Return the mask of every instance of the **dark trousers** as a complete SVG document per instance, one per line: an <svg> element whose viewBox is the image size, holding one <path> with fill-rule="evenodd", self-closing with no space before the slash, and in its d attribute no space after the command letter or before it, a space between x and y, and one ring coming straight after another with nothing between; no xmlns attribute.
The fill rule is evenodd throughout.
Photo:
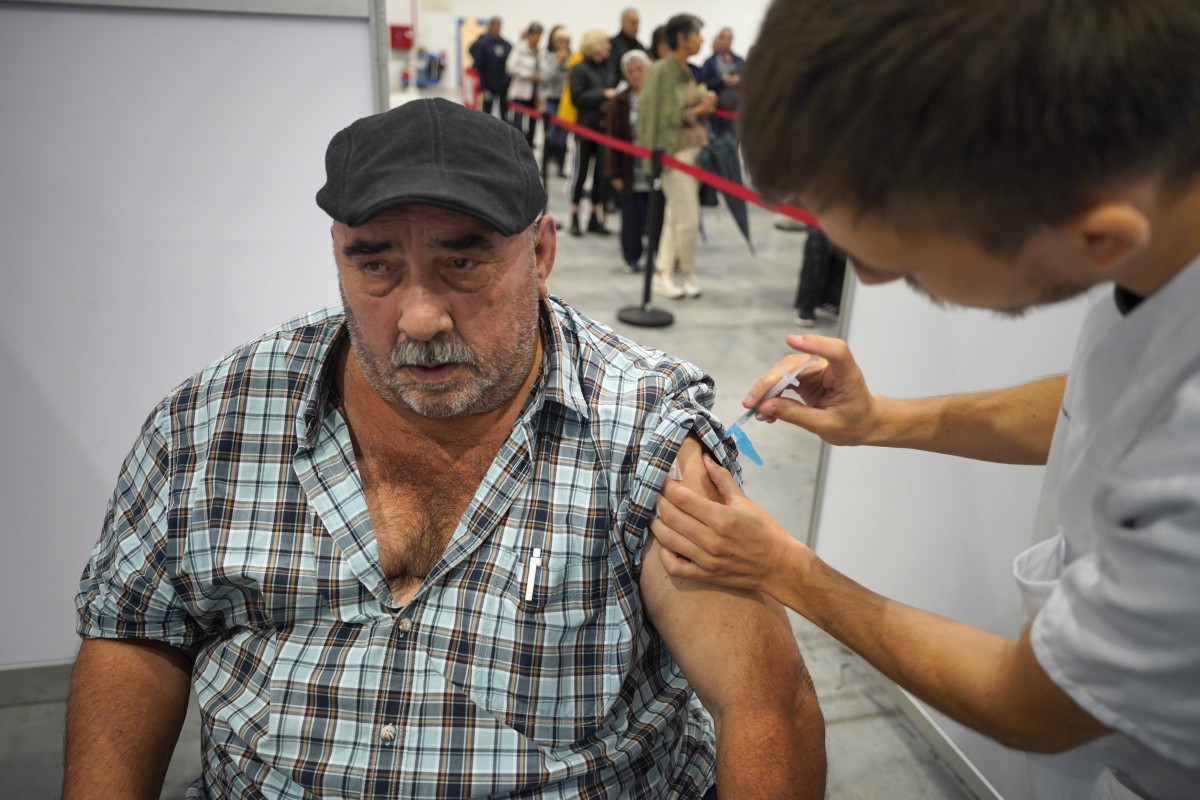
<svg viewBox="0 0 1200 800"><path fill-rule="evenodd" d="M506 96L502 93L497 93L488 91L484 93L480 108L485 113L492 114L494 102L498 101L500 118L505 121L510 120Z"/></svg>
<svg viewBox="0 0 1200 800"><path fill-rule="evenodd" d="M734 120L723 118L714 114L710 116L710 127L714 138L727 133L736 135L736 132Z"/></svg>
<svg viewBox="0 0 1200 800"><path fill-rule="evenodd" d="M635 192L628 195L620 195L621 211L621 229L620 234L622 254L626 265L638 265L643 255L643 240L646 230L648 207L650 192Z"/></svg>
<svg viewBox="0 0 1200 800"><path fill-rule="evenodd" d="M823 232L810 227L805 244L795 305L801 316L811 319L816 308L824 304L840 305L846 265L846 257L834 250Z"/></svg>
<svg viewBox="0 0 1200 800"><path fill-rule="evenodd" d="M576 146L572 173L571 200L572 205L578 205L583 194L586 175L590 165L592 169L592 180L590 197L593 209L603 208L606 198L606 183L604 175L604 148L592 140L576 136Z"/></svg>
<svg viewBox="0 0 1200 800"><path fill-rule="evenodd" d="M531 147L532 147L537 124L537 117L520 113L511 109L511 122L524 136ZM511 102L531 108L535 108L536 98L508 98Z"/></svg>
<svg viewBox="0 0 1200 800"><path fill-rule="evenodd" d="M550 123L545 132L547 142L552 152L566 151L568 142L566 129ZM544 102L544 110L553 116L557 116L561 97L545 97Z"/></svg>

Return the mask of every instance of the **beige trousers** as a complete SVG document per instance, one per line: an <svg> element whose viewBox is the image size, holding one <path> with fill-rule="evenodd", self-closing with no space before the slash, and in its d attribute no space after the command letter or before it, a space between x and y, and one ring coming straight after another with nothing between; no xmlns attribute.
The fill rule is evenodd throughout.
<svg viewBox="0 0 1200 800"><path fill-rule="evenodd" d="M683 276L690 277L694 274L696 241L699 229L699 184L696 179L681 171L664 167L661 180L665 206L663 223L659 246L655 262L657 270L670 273L676 260ZM691 147L676 152L672 157L690 166L695 165L701 147Z"/></svg>

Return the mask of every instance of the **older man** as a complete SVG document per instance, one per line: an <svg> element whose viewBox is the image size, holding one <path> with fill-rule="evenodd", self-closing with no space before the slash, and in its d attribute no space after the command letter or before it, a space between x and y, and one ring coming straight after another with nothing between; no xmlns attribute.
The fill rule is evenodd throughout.
<svg viewBox="0 0 1200 800"><path fill-rule="evenodd" d="M689 487L712 493L699 458L703 450L728 463L733 455L709 411L712 387L696 368L621 339L547 293L556 240L532 153L514 127L442 100L422 100L356 122L335 136L326 156L327 180L316 199L329 216L343 305L293 320L226 356L180 386L154 410L122 470L99 543L84 573L77 602L82 637L69 708L65 797L156 796L193 684L203 713L204 768L189 797L704 797L718 780L724 796L820 798L824 779L823 725L804 667L781 609L756 593L713 591L668 578L646 533L658 491L673 465Z"/></svg>
<svg viewBox="0 0 1200 800"><path fill-rule="evenodd" d="M512 44L501 36L502 22L501 17L494 17L489 20L487 28L469 47L469 53L472 57L474 69L478 70L482 94L481 109L486 113L492 114L494 106L498 103L498 113L501 119L508 120L507 95L510 80L506 67L507 61L512 49Z"/></svg>
<svg viewBox="0 0 1200 800"><path fill-rule="evenodd" d="M622 11L620 21L620 29L610 40L611 48L606 64L607 86L616 87L622 79L621 62L624 55L629 52L635 50L645 51L645 47L640 42L637 37L640 25L640 16L636 9L629 7Z"/></svg>
<svg viewBox="0 0 1200 800"><path fill-rule="evenodd" d="M700 79L711 91L715 92L717 100L716 109L733 112L738 108L740 79L745 66L745 59L735 54L732 49L733 33L731 28L725 27L720 30L713 40L713 53L702 65ZM727 132L734 133L735 127L732 121L715 114L710 122L714 135L721 135Z"/></svg>

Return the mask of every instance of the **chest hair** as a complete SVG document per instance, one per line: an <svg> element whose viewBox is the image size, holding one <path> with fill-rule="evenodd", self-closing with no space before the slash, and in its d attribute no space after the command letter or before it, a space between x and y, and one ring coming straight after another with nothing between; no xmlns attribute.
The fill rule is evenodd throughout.
<svg viewBox="0 0 1200 800"><path fill-rule="evenodd" d="M412 436L410 441L401 444L361 441L355 443L356 457L380 557L381 566L397 602L406 602L441 557L449 540L499 449L501 440L449 446Z"/></svg>

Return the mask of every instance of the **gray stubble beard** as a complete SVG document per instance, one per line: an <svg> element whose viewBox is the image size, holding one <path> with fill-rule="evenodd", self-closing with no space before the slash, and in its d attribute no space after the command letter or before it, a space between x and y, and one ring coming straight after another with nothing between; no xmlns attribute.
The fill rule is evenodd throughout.
<svg viewBox="0 0 1200 800"><path fill-rule="evenodd" d="M538 295L522 312L516 340L491 360L484 361L454 333L442 334L427 342L407 341L395 345L388 361L393 371L389 374L379 369L367 346L360 326L339 284L353 355L368 385L388 403L406 408L422 416L439 419L484 413L495 409L514 396L526 380L530 369L538 333ZM423 363L454 361L464 364L472 375L451 385L422 386L398 381L396 370L407 364Z"/></svg>

